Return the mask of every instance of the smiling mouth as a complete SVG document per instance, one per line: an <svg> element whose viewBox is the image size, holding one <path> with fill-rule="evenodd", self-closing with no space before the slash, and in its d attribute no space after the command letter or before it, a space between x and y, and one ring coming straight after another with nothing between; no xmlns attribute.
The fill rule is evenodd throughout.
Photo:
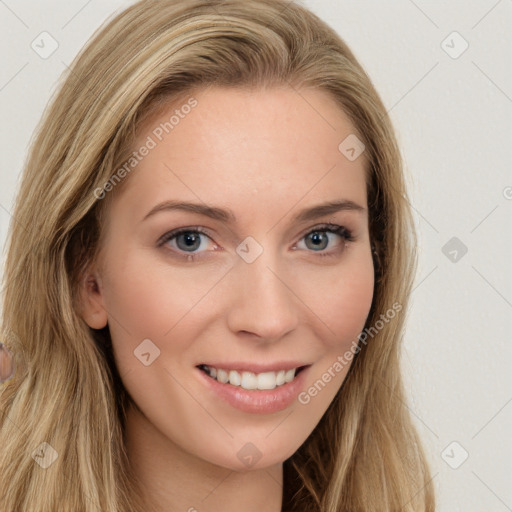
<svg viewBox="0 0 512 512"><path fill-rule="evenodd" d="M284 385L294 380L299 373L310 365L301 366L297 368L286 370L272 371L257 373L246 371L228 370L220 368L216 368L203 364L196 366L213 379L221 383L230 385L242 388L246 390L271 390Z"/></svg>

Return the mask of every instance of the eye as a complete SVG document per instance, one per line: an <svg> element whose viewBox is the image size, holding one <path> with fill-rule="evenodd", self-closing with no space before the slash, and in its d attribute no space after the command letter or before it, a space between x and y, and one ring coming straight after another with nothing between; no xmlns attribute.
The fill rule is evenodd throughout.
<svg viewBox="0 0 512 512"><path fill-rule="evenodd" d="M174 250L186 253L187 259L194 259L196 252L204 252L197 250L201 248L205 249L205 245L200 238L205 237L210 240L211 239L201 227L192 227L190 228L180 228L172 231L164 235L156 245L161 246L169 242L174 242L171 246Z"/></svg>
<svg viewBox="0 0 512 512"><path fill-rule="evenodd" d="M311 252L318 253L318 256L334 256L342 251L347 242L356 240L349 229L335 224L326 224L316 227L308 232L301 240L306 239L306 250L310 249ZM213 241L207 233L200 227L189 227L187 228L179 228L165 234L157 243L159 247L169 243L173 251L186 258L190 261L194 261L197 256L207 251L208 244L207 240ZM337 236L345 242L338 250L327 252L324 251L334 237L333 235ZM214 243L215 248L219 247Z"/></svg>
<svg viewBox="0 0 512 512"><path fill-rule="evenodd" d="M306 248L318 253L319 256L336 256L331 252L323 252L328 246L330 241L332 241L335 235L344 241L341 248L337 251L342 250L347 242L355 241L355 239L350 230L342 226L331 224L326 224L316 227L304 236Z"/></svg>

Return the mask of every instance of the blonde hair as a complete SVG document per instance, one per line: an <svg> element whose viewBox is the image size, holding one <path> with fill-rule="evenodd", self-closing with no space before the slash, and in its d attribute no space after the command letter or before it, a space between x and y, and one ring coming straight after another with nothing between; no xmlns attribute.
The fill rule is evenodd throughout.
<svg viewBox="0 0 512 512"><path fill-rule="evenodd" d="M434 511L434 496L427 461L407 408L400 368L400 349L409 296L416 269L416 237L406 190L401 159L391 122L371 81L342 39L325 23L302 6L280 0L143 0L126 9L103 26L75 59L43 117L31 146L14 209L5 268L2 338L16 359L16 375L0 387L0 500L3 512L31 511L144 512L129 464L123 436L126 407L129 401L112 358L108 327L97 331L89 328L77 311L77 290L85 268L96 257L113 192L99 202L94 192L110 179L129 153L136 131L144 120L171 99L208 86L257 88L279 86L326 90L348 116L366 146L370 238L375 247L375 292L366 327L370 328L397 302L403 311L375 333L356 355L341 389L308 439L284 464L284 510L331 512L347 511L416 512ZM59 454L49 469L42 469L31 455L45 441ZM116 194L129 177L114 189Z"/></svg>

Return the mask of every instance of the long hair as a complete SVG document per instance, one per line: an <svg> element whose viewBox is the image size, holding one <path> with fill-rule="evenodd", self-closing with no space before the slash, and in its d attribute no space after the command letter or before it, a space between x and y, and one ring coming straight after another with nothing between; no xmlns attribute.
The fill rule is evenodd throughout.
<svg viewBox="0 0 512 512"><path fill-rule="evenodd" d="M125 161L140 123L168 102L195 90L211 86L254 88L281 86L326 90L348 116L365 144L370 239L374 247L375 288L372 306L365 325L369 338L360 337L358 349L342 387L309 437L284 464L283 510L318 512L365 511L433 512L434 496L427 460L406 406L400 366L400 354L409 297L417 265L415 230L406 189L403 167L392 124L371 81L340 36L324 22L301 5L280 0L142 0L115 16L99 29L69 67L42 118L30 148L15 204L7 244L3 302L2 339L17 361L15 375L0 387L0 505L2 512L46 512L50 510L97 512L143 512L135 479L128 462L124 434L126 408L130 401L114 365L109 330L91 330L78 313L78 289L85 267L97 256L110 202L129 176L101 201L96 193ZM383 313L399 310L392 320L382 321Z"/></svg>

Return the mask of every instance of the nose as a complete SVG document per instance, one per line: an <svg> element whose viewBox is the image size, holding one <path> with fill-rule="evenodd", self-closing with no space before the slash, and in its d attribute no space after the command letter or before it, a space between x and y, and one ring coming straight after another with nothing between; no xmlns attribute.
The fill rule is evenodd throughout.
<svg viewBox="0 0 512 512"><path fill-rule="evenodd" d="M228 325L232 332L238 335L241 333L250 334L257 340L270 342L277 341L296 328L298 324L300 302L293 292L290 273L281 270L275 259L269 256L270 251L264 251L254 262L248 263L240 259L230 273L230 295L232 299L228 307Z"/></svg>

